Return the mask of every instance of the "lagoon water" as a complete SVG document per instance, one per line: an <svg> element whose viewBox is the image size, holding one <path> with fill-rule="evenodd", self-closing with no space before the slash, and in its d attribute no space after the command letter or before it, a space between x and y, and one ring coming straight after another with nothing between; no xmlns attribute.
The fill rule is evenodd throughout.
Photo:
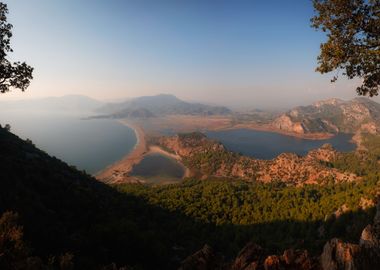
<svg viewBox="0 0 380 270"><path fill-rule="evenodd" d="M23 139L30 138L35 145L49 154L61 159L70 165L75 165L78 169L85 170L89 173L95 173L120 159L134 148L136 141L136 136L134 130L113 120L100 119L86 120L80 120L84 115L77 114L50 112L40 112L20 111L0 111L0 123L3 125L7 123L11 124L11 131Z"/></svg>
<svg viewBox="0 0 380 270"><path fill-rule="evenodd" d="M284 152L292 152L301 155L305 155L309 151L313 149L318 148L327 143L331 144L333 147L339 151L346 152L354 150L356 146L351 142L352 134L339 134L329 139L321 140L310 140L297 138L276 133L270 132L245 129L236 129L238 130L214 131L207 131L206 133L208 137L218 140L229 150L260 159L272 159Z"/></svg>
<svg viewBox="0 0 380 270"><path fill-rule="evenodd" d="M135 165L131 174L132 175L141 177L158 183L161 179L177 180L181 180L185 172L183 166L173 159L169 157L156 153L146 155L143 159L139 164Z"/></svg>

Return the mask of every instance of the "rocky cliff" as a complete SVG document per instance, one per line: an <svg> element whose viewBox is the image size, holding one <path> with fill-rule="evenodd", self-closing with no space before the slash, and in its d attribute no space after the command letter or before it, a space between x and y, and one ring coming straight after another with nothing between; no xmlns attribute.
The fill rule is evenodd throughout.
<svg viewBox="0 0 380 270"><path fill-rule="evenodd" d="M331 99L317 102L308 106L299 106L281 115L272 121L271 125L276 129L286 132L301 134L312 133L335 133L339 132L354 133L362 129L367 131L369 130L373 133L378 133L380 126L380 104L377 103L367 98L356 98L349 101L345 101L338 99Z"/></svg>
<svg viewBox="0 0 380 270"><path fill-rule="evenodd" d="M326 181L333 180L337 182L348 181L353 181L357 179L355 175L325 166L340 154L329 145L325 145L319 149L311 151L303 157L290 153L284 153L271 160L260 160L237 154L229 151L220 143L214 140L210 140L204 135L200 133L191 133L168 137L161 137L158 143L160 146L179 155L182 159L187 167L191 169L194 175L206 178L210 176L223 177L239 178L253 181L254 180L262 182L279 181L294 185L307 184L314 184Z"/></svg>

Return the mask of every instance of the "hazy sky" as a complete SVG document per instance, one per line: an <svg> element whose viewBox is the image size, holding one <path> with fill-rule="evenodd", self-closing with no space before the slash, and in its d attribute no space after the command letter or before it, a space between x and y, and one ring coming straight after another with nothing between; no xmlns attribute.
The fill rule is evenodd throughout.
<svg viewBox="0 0 380 270"><path fill-rule="evenodd" d="M26 94L16 91L0 96L1 99L59 96L67 94L83 94L99 99L114 99L162 93L172 93L184 99L231 105L239 104L254 107L284 107L311 102L320 98L339 97L347 99L355 96L356 82L343 79L333 85L329 82L333 75L323 76L314 72L320 43L325 39L324 35L310 28L310 19L313 14L312 1L304 0L251 1L161 0L146 1L142 0L1 0L7 3L10 11L8 20L14 25L12 43L15 53L11 56L16 60L25 60L35 68L34 79Z"/></svg>

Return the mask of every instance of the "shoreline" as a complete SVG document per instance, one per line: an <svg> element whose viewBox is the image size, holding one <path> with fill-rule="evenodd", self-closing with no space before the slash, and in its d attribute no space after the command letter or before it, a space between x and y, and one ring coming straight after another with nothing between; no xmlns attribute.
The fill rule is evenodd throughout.
<svg viewBox="0 0 380 270"><path fill-rule="evenodd" d="M135 165L139 163L147 155L155 153L160 154L175 160L184 168L184 178L191 176L191 170L184 165L180 156L166 151L157 145L148 145L146 139L146 133L138 123L125 119L120 119L118 122L134 130L136 137L136 144L132 150L119 160L108 166L102 170L94 174L94 177L98 180L103 182L112 184L123 183L145 183L140 179L129 175ZM301 139L312 140L323 140L331 138L336 134L326 133L298 134L275 129L271 126L248 124L235 124L237 125L226 127L227 126L215 127L211 129L215 131L230 130L245 129L270 132Z"/></svg>
<svg viewBox="0 0 380 270"><path fill-rule="evenodd" d="M329 139L335 136L335 134L329 133L302 133L288 132L268 126L261 125L247 124L236 124L236 125L229 127L224 127L213 129L216 131L230 130L245 129L269 132L283 135L297 138L301 139L312 140L324 140Z"/></svg>
<svg viewBox="0 0 380 270"><path fill-rule="evenodd" d="M108 166L94 175L97 180L107 183L111 184L124 183L145 183L136 177L128 175L132 170L134 165L138 164L146 155L157 153L166 156L175 160L182 166L184 170L184 174L183 178L189 177L191 174L190 169L185 166L182 162L181 157L175 154L170 153L159 147L154 145L148 146L146 140L146 135L143 129L137 124L130 121L123 119L125 120L119 120L120 123L129 127L135 131L136 137L136 143L132 151L125 155L123 158Z"/></svg>
<svg viewBox="0 0 380 270"><path fill-rule="evenodd" d="M145 138L145 134L141 127L136 124L129 121L123 120L119 120L120 123L129 127L135 131L136 137L136 143L134 147L131 152L127 153L123 158L108 166L94 175L97 180L107 183L117 183L124 180L126 176L126 174L132 170L133 166L139 163L147 152L147 147Z"/></svg>

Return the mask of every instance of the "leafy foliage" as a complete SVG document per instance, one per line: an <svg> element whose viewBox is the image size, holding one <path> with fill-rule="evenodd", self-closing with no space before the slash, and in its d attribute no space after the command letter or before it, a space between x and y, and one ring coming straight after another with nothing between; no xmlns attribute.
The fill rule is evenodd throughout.
<svg viewBox="0 0 380 270"><path fill-rule="evenodd" d="M321 45L321 52L318 58L319 64L317 71L324 73L330 72L334 70L343 70L343 74L351 79L358 77L363 79L363 84L357 88L357 94L373 96L378 94L380 82L380 1L376 0L350 0L346 1L338 0L313 0L314 7L317 14L312 19L312 26L327 33L328 41ZM332 82L338 78L335 76Z"/></svg>
<svg viewBox="0 0 380 270"><path fill-rule="evenodd" d="M0 2L0 93L8 92L12 88L17 88L23 91L29 86L30 82L33 78L32 74L33 72L33 68L24 62L17 62L11 63L11 61L7 59L8 54L13 51L11 47L10 40L12 36L12 24L8 23L7 20L8 9L6 4Z"/></svg>

